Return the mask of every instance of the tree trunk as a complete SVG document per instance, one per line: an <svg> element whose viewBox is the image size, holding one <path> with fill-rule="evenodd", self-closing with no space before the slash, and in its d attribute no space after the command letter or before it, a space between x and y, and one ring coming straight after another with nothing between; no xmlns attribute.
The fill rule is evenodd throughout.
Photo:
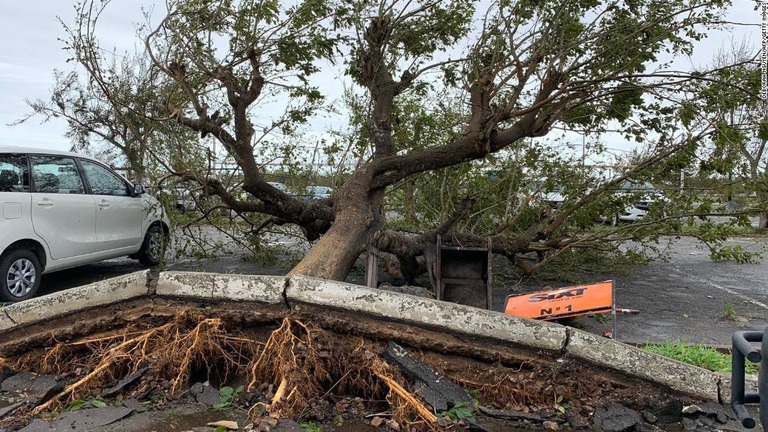
<svg viewBox="0 0 768 432"><path fill-rule="evenodd" d="M364 245L372 238L374 233L383 225L383 204L384 190L369 193L370 178L365 169L349 180L337 193L335 218L332 226L317 242L297 266L292 269L288 276L302 275L340 281L344 280L357 259L364 250Z"/></svg>
<svg viewBox="0 0 768 432"><path fill-rule="evenodd" d="M297 266L292 269L288 276L302 275L340 281L344 280L362 251L365 243L371 233L372 218L368 215L354 210L347 210L338 212L334 223L327 233L322 236Z"/></svg>
<svg viewBox="0 0 768 432"><path fill-rule="evenodd" d="M758 222L756 230L759 233L765 232L768 227L768 212L760 212L758 216ZM757 198L760 203L765 203L768 198L768 193L762 192L757 192Z"/></svg>

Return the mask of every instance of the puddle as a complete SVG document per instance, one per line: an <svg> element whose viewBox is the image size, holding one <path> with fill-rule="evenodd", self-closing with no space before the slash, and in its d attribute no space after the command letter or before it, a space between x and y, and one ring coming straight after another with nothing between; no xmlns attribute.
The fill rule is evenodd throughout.
<svg viewBox="0 0 768 432"><path fill-rule="evenodd" d="M244 421L233 418L236 416L225 412L217 411L205 411L196 413L182 414L172 413L166 420L153 425L158 431L162 430L171 431L186 431L198 427L205 427L208 423L225 420L237 421L241 428L244 424Z"/></svg>
<svg viewBox="0 0 768 432"><path fill-rule="evenodd" d="M160 412L149 412L136 414L118 423L113 424L103 432L130 432L154 432L187 431L205 427L209 423L223 420L236 421L242 430L245 425L250 424L246 418L247 413L242 412L207 410L203 411L194 411L198 407L191 405L178 407L170 411ZM366 424L356 423L345 423L339 426L320 425L325 430L332 430L338 432L373 432L379 430ZM295 432L301 425L289 420L281 420L276 427L271 429L274 432Z"/></svg>
<svg viewBox="0 0 768 432"><path fill-rule="evenodd" d="M197 428L205 428L208 423L225 420L237 422L241 429L247 422L245 412L211 410L195 404L180 405L161 411L147 411L135 414L99 430L103 432L151 432L188 431ZM209 428L212 432L215 428Z"/></svg>

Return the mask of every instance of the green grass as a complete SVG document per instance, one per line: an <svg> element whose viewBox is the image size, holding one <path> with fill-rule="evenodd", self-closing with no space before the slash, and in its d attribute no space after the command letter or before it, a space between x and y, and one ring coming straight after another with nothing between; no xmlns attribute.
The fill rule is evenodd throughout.
<svg viewBox="0 0 768 432"><path fill-rule="evenodd" d="M731 355L723 353L713 348L700 345L690 344L680 341L676 342L666 342L659 344L647 344L642 348L648 351L689 364L713 371L720 372L731 372ZM746 372L749 374L756 373L759 365L746 361Z"/></svg>

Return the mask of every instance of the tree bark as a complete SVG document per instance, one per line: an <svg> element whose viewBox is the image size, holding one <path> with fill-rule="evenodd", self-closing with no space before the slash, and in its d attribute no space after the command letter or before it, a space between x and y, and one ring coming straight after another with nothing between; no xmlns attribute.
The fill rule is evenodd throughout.
<svg viewBox="0 0 768 432"><path fill-rule="evenodd" d="M338 213L336 221L325 235L321 237L297 266L292 269L288 276L301 275L341 281L345 279L347 274L362 251L362 247L371 233L371 217L370 212L360 211L356 209L347 209Z"/></svg>
<svg viewBox="0 0 768 432"><path fill-rule="evenodd" d="M380 227L383 221L381 214L381 202L383 198L383 191L369 193L371 177L368 170L363 169L354 175L347 182L336 194L336 213L333 225L312 247L308 253L293 270L287 276L301 275L333 280L343 281L359 256L363 252L364 246L373 236Z"/></svg>

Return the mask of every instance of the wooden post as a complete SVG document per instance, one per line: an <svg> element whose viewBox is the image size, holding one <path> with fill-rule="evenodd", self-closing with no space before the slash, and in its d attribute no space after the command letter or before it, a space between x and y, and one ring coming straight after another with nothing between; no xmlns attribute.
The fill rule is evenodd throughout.
<svg viewBox="0 0 768 432"><path fill-rule="evenodd" d="M366 262L366 287L376 288L378 284L378 270L379 250L374 247L370 245L367 247Z"/></svg>

